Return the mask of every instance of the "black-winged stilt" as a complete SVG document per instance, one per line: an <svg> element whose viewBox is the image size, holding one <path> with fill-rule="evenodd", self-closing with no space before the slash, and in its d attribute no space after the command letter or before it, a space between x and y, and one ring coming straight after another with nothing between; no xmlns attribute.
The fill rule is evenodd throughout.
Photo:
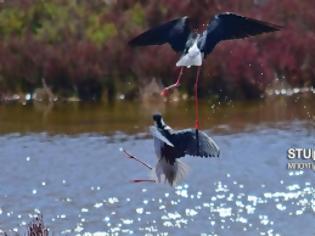
<svg viewBox="0 0 315 236"><path fill-rule="evenodd" d="M177 61L176 66L181 68L176 82L162 90L161 94L166 95L169 90L179 86L183 73L184 67L198 66L194 88L195 92L195 128L199 129L198 98L198 82L202 63L206 56L211 53L214 48L220 41L234 39L239 39L263 33L276 31L280 30L281 27L277 25L227 12L226 12L215 15L206 28L202 33L198 33L192 30L191 25L191 19L187 16L170 21L153 28L152 28L129 41L129 46L137 46L160 45L167 43L169 43L176 52L181 53L181 58Z"/></svg>
<svg viewBox="0 0 315 236"><path fill-rule="evenodd" d="M154 168L132 155L122 148L121 149L128 157L139 162L147 168L154 171L153 172L156 178L147 180L141 179L131 181L135 183L142 182L150 182L161 183L166 182L173 186L184 177L187 171L187 166L178 159L186 155L204 157L219 157L220 153L220 150L217 144L204 132L194 129L174 130L165 124L161 115L156 113L153 117L156 126L149 127L154 140L155 151L158 161Z"/></svg>

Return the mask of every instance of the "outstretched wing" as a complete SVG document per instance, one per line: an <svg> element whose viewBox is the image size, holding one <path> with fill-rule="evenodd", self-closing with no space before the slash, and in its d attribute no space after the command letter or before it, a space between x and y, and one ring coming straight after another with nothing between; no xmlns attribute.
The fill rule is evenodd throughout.
<svg viewBox="0 0 315 236"><path fill-rule="evenodd" d="M157 45L161 45L165 43L169 43L176 52L184 51L186 42L191 32L189 24L189 17L183 17L165 23L153 28L141 34L128 42L130 46L140 46Z"/></svg>
<svg viewBox="0 0 315 236"><path fill-rule="evenodd" d="M209 137L206 133L202 131L198 131L194 129L187 129L182 131L174 132L171 137L170 140L175 145L175 149L182 155L178 156L177 157L177 158L182 157L186 155L189 155L203 157L219 157L220 153L220 150L218 146L213 139ZM178 151L181 150L182 152Z"/></svg>
<svg viewBox="0 0 315 236"><path fill-rule="evenodd" d="M166 137L162 135L160 131L159 131L157 127L153 126L152 126L149 128L152 136L158 139L166 144L171 147L175 147L174 146Z"/></svg>
<svg viewBox="0 0 315 236"><path fill-rule="evenodd" d="M237 39L252 36L263 33L277 31L281 29L281 27L277 25L262 21L242 16L232 13L227 12L215 15L208 25L207 30L203 34L202 40L204 40L202 44L202 51L206 54L210 53L214 47L218 42L222 40Z"/></svg>

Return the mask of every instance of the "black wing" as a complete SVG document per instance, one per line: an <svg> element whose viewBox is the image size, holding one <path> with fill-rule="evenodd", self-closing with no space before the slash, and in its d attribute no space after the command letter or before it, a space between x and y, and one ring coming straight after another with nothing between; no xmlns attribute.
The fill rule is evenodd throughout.
<svg viewBox="0 0 315 236"><path fill-rule="evenodd" d="M165 23L153 28L141 34L128 42L130 46L140 46L157 45L161 45L165 43L169 43L176 52L182 52L185 48L186 42L191 32L190 27L189 21L190 21L189 17L183 17Z"/></svg>
<svg viewBox="0 0 315 236"><path fill-rule="evenodd" d="M203 34L202 51L206 54L210 53L216 44L221 40L238 39L255 35L268 32L272 32L280 30L281 28L280 26L265 22L254 19L249 18L232 13L226 13L215 15L208 25L207 30Z"/></svg>
<svg viewBox="0 0 315 236"><path fill-rule="evenodd" d="M197 131L194 129L185 129L187 130L178 131L173 133L169 139L175 146L175 147L178 151L177 153L182 155L176 157L178 158L187 155L189 155L203 157L219 157L220 153L220 150L218 146L213 139L209 137L206 133L201 131Z"/></svg>

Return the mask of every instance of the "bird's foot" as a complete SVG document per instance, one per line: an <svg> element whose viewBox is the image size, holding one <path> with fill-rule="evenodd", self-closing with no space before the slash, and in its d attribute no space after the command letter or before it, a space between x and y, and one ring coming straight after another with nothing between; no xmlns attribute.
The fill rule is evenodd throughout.
<svg viewBox="0 0 315 236"><path fill-rule="evenodd" d="M164 97L168 97L169 95L169 90L165 88L165 89L162 90L160 94L160 95Z"/></svg>
<svg viewBox="0 0 315 236"><path fill-rule="evenodd" d="M161 96L166 97L170 95L170 91L180 86L180 83L176 83L174 84L169 86L163 89L160 94Z"/></svg>

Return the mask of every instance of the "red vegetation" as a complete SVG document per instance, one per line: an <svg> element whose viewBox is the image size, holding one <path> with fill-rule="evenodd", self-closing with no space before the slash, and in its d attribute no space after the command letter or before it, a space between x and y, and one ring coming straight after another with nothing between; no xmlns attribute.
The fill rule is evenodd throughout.
<svg viewBox="0 0 315 236"><path fill-rule="evenodd" d="M151 81L152 76L158 78L166 85L173 83L178 72L175 66L178 56L168 46L133 49L127 46L128 40L149 27L179 16L188 15L193 17L195 23L202 30L214 14L224 11L230 11L285 26L282 31L243 40L236 40L219 44L208 58L203 70L199 95L206 97L217 94L222 98L228 96L232 98L257 98L263 94L268 84L276 78L285 79L294 86L315 86L315 80L315 20L315 1L281 0L277 1L265 0L243 0L229 1L207 0L195 1L191 0L179 1L171 0L151 1L121 0L105 1L100 0L71 2L63 0L53 1L22 1L12 0L0 5L0 21L6 18L7 24L0 23L0 93L15 92L31 92L36 88L41 86L41 78L45 78L48 84L55 93L67 96L74 94L85 100L99 100L104 91L111 100L118 91L130 97L136 97L139 87ZM195 69L188 69L184 76L182 89L191 94Z"/></svg>

